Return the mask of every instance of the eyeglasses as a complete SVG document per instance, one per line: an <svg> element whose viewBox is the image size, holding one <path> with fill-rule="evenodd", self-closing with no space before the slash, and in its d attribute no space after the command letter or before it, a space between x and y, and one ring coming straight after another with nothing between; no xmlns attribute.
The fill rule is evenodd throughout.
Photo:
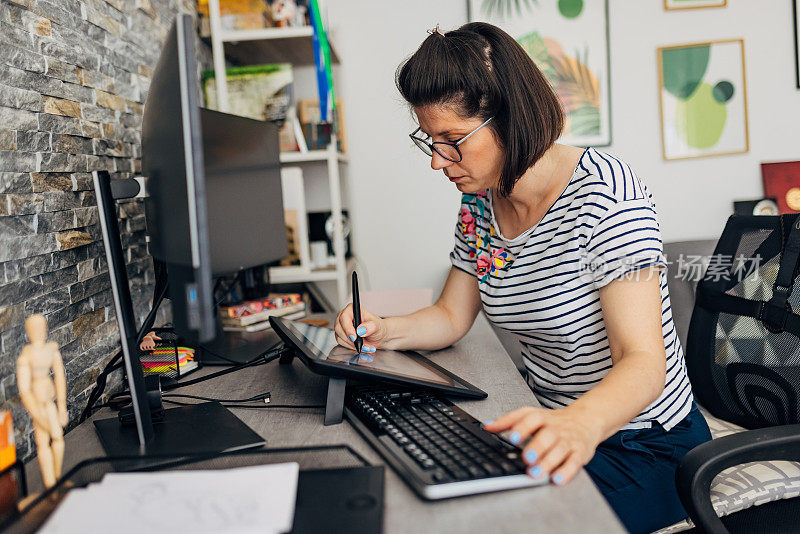
<svg viewBox="0 0 800 534"><path fill-rule="evenodd" d="M491 117L457 142L429 142L430 136L426 135L426 139L417 135L421 130L420 126L409 135L413 142L428 156L432 156L433 151L449 161L459 163L463 158L458 146L460 145L491 121L494 117Z"/></svg>

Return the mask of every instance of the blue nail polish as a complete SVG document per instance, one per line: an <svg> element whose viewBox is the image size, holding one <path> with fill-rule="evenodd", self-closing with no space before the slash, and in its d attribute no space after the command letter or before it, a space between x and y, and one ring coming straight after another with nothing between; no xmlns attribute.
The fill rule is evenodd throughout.
<svg viewBox="0 0 800 534"><path fill-rule="evenodd" d="M528 471L529 475L535 478L537 478L541 475L542 471L541 467L537 465L533 467Z"/></svg>
<svg viewBox="0 0 800 534"><path fill-rule="evenodd" d="M358 335L359 336L364 336L367 332L366 328L363 326L359 326L356 331L356 332Z"/></svg>
<svg viewBox="0 0 800 534"><path fill-rule="evenodd" d="M372 353L376 352L377 348L376 350L376 347L371 347L371 352L374 352Z"/></svg>
<svg viewBox="0 0 800 534"><path fill-rule="evenodd" d="M484 425L490 425L495 421L493 420L489 420L485 422Z"/></svg>
<svg viewBox="0 0 800 534"><path fill-rule="evenodd" d="M374 358L373 356L369 356L368 361L370 362L374 362Z"/></svg>
<svg viewBox="0 0 800 534"><path fill-rule="evenodd" d="M354 342L356 338L356 336L354 335L349 335L350 340Z"/></svg>
<svg viewBox="0 0 800 534"><path fill-rule="evenodd" d="M553 477L553 482L558 485L562 484L564 480L564 478L562 474L558 474Z"/></svg>
<svg viewBox="0 0 800 534"><path fill-rule="evenodd" d="M517 444L521 441L521 436L519 432L517 431L513 431L510 435L509 439L513 444Z"/></svg>
<svg viewBox="0 0 800 534"><path fill-rule="evenodd" d="M532 464L536 461L537 455L536 451L532 450L527 450L524 454L525 461L530 464Z"/></svg>

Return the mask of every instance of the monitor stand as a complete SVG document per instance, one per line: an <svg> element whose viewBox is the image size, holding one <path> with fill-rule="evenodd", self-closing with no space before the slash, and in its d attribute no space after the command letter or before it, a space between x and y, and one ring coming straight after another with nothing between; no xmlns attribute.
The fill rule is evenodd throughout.
<svg viewBox="0 0 800 534"><path fill-rule="evenodd" d="M150 400L140 361L134 312L114 202L130 193L115 194L108 171L94 171L93 176L101 229L109 272L113 299L121 340L125 372L129 388L135 425L122 425L118 418L95 421L95 428L108 455L132 455L139 456L167 453L173 454L203 452L216 452L262 446L265 441L219 403L207 403L166 410L164 420L154 424L151 415Z"/></svg>
<svg viewBox="0 0 800 534"><path fill-rule="evenodd" d="M217 402L206 402L189 406L168 409L164 411L164 420L153 424L154 434L152 439L145 445L144 449L140 448L137 432L134 425L122 425L117 417L94 421L95 429L108 456L134 456L173 455L177 453L196 454L226 452L263 446L265 441L227 409Z"/></svg>

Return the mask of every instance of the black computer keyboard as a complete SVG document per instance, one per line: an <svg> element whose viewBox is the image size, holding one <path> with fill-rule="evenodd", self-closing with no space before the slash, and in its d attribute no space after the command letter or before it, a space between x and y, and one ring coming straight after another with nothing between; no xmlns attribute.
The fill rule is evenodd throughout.
<svg viewBox="0 0 800 534"><path fill-rule="evenodd" d="M345 406L348 419L421 497L428 499L439 499L537 485L547 481L535 480L525 474L526 466L520 456L521 450L483 429L480 422L441 396L427 392L416 392L370 387L348 388Z"/></svg>

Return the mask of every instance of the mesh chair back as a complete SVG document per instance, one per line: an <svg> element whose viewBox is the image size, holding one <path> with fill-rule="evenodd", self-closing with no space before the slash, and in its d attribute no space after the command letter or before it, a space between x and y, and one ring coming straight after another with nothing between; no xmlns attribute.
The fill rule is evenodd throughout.
<svg viewBox="0 0 800 534"><path fill-rule="evenodd" d="M800 284L797 280L800 254L800 218L796 215L777 216L733 216L729 219L700 284L689 330L687 348L687 367L696 397L713 415L748 428L800 423Z"/></svg>

